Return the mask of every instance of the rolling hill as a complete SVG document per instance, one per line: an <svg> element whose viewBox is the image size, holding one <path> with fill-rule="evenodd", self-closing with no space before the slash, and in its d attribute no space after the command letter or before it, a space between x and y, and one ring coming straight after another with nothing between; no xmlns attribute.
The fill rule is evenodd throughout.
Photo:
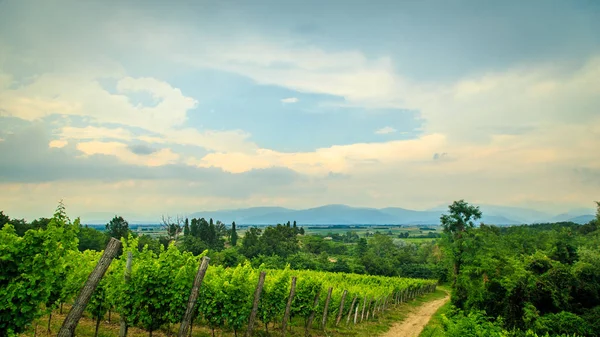
<svg viewBox="0 0 600 337"><path fill-rule="evenodd" d="M264 225L282 223L294 220L301 224L345 225L354 224L393 224L416 225L434 225L439 224L440 216L447 210L447 205L421 211L396 207L376 208L353 207L345 205L333 204L313 208L296 210L282 207L258 207L189 213L187 218L211 218L229 224L234 221L239 225L246 224ZM578 223L586 223L594 218L589 209L580 209L557 215L552 215L534 210L523 208L488 205L479 205L483 213L482 222L487 224L504 225L513 225L529 223L570 221ZM106 224L115 214L98 212L81 216L85 224ZM125 214L124 217L132 224L147 223L160 223L160 218L154 219L149 219L131 214Z"/></svg>

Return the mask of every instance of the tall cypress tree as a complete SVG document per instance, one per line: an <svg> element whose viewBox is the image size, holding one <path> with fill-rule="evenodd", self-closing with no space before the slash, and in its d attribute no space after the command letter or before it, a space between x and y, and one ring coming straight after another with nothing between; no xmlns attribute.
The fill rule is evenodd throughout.
<svg viewBox="0 0 600 337"><path fill-rule="evenodd" d="M236 230L236 226L235 222L236 221L232 222L231 234L230 239L231 246L235 246L237 245L238 235Z"/></svg>
<svg viewBox="0 0 600 337"><path fill-rule="evenodd" d="M184 232L184 236L186 236L190 235L190 231L189 222L188 218L185 219Z"/></svg>

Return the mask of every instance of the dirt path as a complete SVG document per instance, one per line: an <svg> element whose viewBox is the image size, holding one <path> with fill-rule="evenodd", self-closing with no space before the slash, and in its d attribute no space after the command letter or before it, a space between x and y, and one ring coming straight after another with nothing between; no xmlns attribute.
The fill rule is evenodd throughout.
<svg viewBox="0 0 600 337"><path fill-rule="evenodd" d="M413 312L410 313L404 320L393 325L389 331L382 335L382 337L417 337L429 321L432 315L443 305L449 300L449 296L446 296L445 298L428 302L419 307Z"/></svg>

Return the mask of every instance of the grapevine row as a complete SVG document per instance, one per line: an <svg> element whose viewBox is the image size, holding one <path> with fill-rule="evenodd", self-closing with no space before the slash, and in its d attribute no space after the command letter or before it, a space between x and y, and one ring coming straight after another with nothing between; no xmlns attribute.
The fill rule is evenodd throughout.
<svg viewBox="0 0 600 337"><path fill-rule="evenodd" d="M221 266L208 266L192 314L193 322L201 322L213 329L227 329L235 332L246 331L252 311L260 274L265 274L256 312L256 317L266 331L284 326L294 318L302 318L307 333L312 328L324 329L342 324L351 325L378 317L389 307L435 289L435 281L427 280L301 270L253 268L248 262L233 268L225 268ZM115 259L99 284L88 307L88 311L100 320L106 311L112 308L120 313L127 325L140 327L148 331L150 335L161 327L180 323L184 315L192 286L202 255L195 256L188 252L181 252L173 245L157 254L146 248L138 252L136 239L123 240L123 252L120 258ZM66 279L64 300L74 297L76 289L80 288L101 254L87 251L78 255L71 256L70 262L78 267L71 269ZM128 281L124 278L126 258L130 252L134 258Z"/></svg>

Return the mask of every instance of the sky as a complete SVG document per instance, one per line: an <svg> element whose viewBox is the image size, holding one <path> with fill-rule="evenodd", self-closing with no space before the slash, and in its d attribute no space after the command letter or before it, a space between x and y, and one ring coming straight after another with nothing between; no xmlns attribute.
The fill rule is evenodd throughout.
<svg viewBox="0 0 600 337"><path fill-rule="evenodd" d="M232 1L0 0L0 209L11 216L31 218L51 215L61 198L72 216L97 212L126 213L154 217L169 213L265 206L281 206L299 209L327 204L427 209L462 199L475 203L527 207L556 214L579 207L592 208L600 193L600 2L591 0L474 1L340 1Z"/></svg>

